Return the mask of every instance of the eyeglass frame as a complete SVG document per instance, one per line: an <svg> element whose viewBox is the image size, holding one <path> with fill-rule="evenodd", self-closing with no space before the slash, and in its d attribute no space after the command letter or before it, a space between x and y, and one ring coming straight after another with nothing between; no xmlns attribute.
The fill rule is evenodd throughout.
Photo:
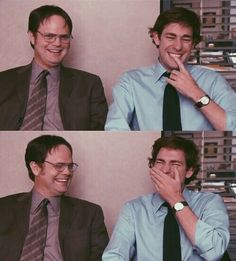
<svg viewBox="0 0 236 261"><path fill-rule="evenodd" d="M53 163L45 160L44 162L45 162L51 165L55 168L55 170L59 172L63 172L65 170L66 166L70 172L72 172L76 171L77 167L78 169L78 164L73 162L71 163L63 163L61 162L57 163ZM71 170L70 165L72 165L72 169ZM63 169L58 169L58 168L62 168Z"/></svg>
<svg viewBox="0 0 236 261"><path fill-rule="evenodd" d="M46 42L51 43L55 42L56 39L59 38L61 42L65 44L69 44L70 42L73 38L74 37L70 34L59 34L47 33L43 33L39 31L36 32L39 33L43 38ZM50 40L46 39L47 35L49 38L49 35L52 39ZM66 39L63 40L63 37L68 37L68 40Z"/></svg>

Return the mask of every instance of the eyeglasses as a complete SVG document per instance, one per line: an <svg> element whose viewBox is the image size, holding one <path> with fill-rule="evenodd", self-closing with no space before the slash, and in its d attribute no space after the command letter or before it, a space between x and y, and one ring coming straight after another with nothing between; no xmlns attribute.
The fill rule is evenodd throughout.
<svg viewBox="0 0 236 261"><path fill-rule="evenodd" d="M79 164L73 163L52 163L48 161L43 161L53 166L56 170L56 171L61 172L62 172L65 170L66 166L70 172L74 172L77 169L78 165Z"/></svg>
<svg viewBox="0 0 236 261"><path fill-rule="evenodd" d="M71 40L72 38L73 40L73 36L70 34L60 34L46 33L42 33L39 31L37 31L44 39L46 42L50 43L54 42L58 37L62 43L68 44Z"/></svg>

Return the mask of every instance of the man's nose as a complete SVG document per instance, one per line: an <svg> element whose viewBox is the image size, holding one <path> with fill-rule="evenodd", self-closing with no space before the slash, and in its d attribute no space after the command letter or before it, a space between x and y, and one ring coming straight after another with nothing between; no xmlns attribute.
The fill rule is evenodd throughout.
<svg viewBox="0 0 236 261"><path fill-rule="evenodd" d="M182 49L182 43L181 39L176 38L173 44L173 46L177 51L178 49L178 51Z"/></svg>
<svg viewBox="0 0 236 261"><path fill-rule="evenodd" d="M61 45L61 40L60 36L56 36L54 41L53 44L56 45Z"/></svg>
<svg viewBox="0 0 236 261"><path fill-rule="evenodd" d="M64 170L62 172L63 174L68 175L72 175L73 174L73 170L72 172L68 165L66 166L65 166Z"/></svg>
<svg viewBox="0 0 236 261"><path fill-rule="evenodd" d="M163 164L162 169L160 169L164 172L162 173L169 174L171 171L171 165L167 164Z"/></svg>

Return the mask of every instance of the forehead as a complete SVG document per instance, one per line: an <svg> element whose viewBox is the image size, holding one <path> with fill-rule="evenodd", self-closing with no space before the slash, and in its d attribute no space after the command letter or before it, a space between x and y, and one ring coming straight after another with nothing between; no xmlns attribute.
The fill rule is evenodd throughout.
<svg viewBox="0 0 236 261"><path fill-rule="evenodd" d="M69 30L69 28L65 20L62 16L57 15L53 15L49 17L44 19L40 24L39 27L41 28L45 27L46 28L50 27L50 29L62 29Z"/></svg>
<svg viewBox="0 0 236 261"><path fill-rule="evenodd" d="M193 31L192 33L192 29L191 27L181 23L170 23L166 25L163 30L162 34L167 34L169 33L182 36L191 36L192 38Z"/></svg>
<svg viewBox="0 0 236 261"><path fill-rule="evenodd" d="M62 144L60 145L59 145L55 147L54 147L47 153L46 157L47 159L51 158L60 159L65 157L68 158L72 157L71 151L70 150L66 145Z"/></svg>
<svg viewBox="0 0 236 261"><path fill-rule="evenodd" d="M158 159L162 159L166 161L180 161L184 163L186 162L185 155L184 151L178 149L166 148L161 148L156 158Z"/></svg>

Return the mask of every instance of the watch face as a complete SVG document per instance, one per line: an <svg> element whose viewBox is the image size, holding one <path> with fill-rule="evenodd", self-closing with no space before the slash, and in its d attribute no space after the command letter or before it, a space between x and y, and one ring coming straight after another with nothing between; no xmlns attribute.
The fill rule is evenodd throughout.
<svg viewBox="0 0 236 261"><path fill-rule="evenodd" d="M183 203L179 202L177 202L174 206L175 210L178 211L183 209L184 207Z"/></svg>
<svg viewBox="0 0 236 261"><path fill-rule="evenodd" d="M203 105L207 105L209 103L210 99L206 96L205 96L200 99L200 100Z"/></svg>

